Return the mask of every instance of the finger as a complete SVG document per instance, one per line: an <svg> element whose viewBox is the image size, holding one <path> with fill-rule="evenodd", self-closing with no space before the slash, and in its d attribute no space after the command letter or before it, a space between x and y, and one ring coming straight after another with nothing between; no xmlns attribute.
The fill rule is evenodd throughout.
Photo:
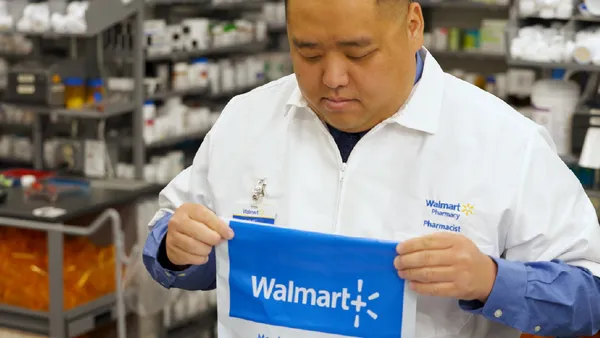
<svg viewBox="0 0 600 338"><path fill-rule="evenodd" d="M232 239L234 235L233 231L222 219L217 216L211 211L205 208L199 207L192 210L194 210L189 216L194 220L202 223L219 234L222 238L227 240Z"/></svg>
<svg viewBox="0 0 600 338"><path fill-rule="evenodd" d="M208 256L202 256L194 255L184 251L176 246L171 246L167 248L169 260L173 263L177 265L202 265L207 263L209 258Z"/></svg>
<svg viewBox="0 0 600 338"><path fill-rule="evenodd" d="M448 266L452 264L453 258L449 250L433 250L419 251L397 256L394 261L395 269L408 269L439 266Z"/></svg>
<svg viewBox="0 0 600 338"><path fill-rule="evenodd" d="M430 296L459 298L459 292L456 287L454 283L447 282L435 283L426 283L411 281L409 283L409 287L418 294Z"/></svg>
<svg viewBox="0 0 600 338"><path fill-rule="evenodd" d="M214 246L220 243L223 239L220 234L215 231L211 229L206 225L191 219L186 220L186 226L181 226L177 228L178 231L187 236L193 239L206 244Z"/></svg>
<svg viewBox="0 0 600 338"><path fill-rule="evenodd" d="M398 272L399 276L405 280L413 282L432 283L453 282L456 277L456 272L454 268L450 267L435 267L433 268L423 268L400 270Z"/></svg>
<svg viewBox="0 0 600 338"><path fill-rule="evenodd" d="M440 250L449 248L453 245L451 239L448 234L440 233L430 235L421 237L408 240L402 243L398 244L397 249L397 253L401 255L410 253L415 252L427 250Z"/></svg>
<svg viewBox="0 0 600 338"><path fill-rule="evenodd" d="M171 243L183 251L193 255L204 256L208 256L212 250L213 244L207 244L197 240L182 233L174 232L172 235ZM221 238L217 234L213 232L217 238ZM209 231L213 230L207 229Z"/></svg>

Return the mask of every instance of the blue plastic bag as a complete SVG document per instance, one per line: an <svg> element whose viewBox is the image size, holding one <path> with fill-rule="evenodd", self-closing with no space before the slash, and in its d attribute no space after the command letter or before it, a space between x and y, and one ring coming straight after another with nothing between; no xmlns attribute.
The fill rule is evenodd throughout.
<svg viewBox="0 0 600 338"><path fill-rule="evenodd" d="M407 288L395 269L393 263L397 243L391 242L302 231L236 220L231 220L230 225L236 234L234 239L217 246L217 286L219 314L219 338L243 337L262 338L363 337L414 337L416 309L416 295Z"/></svg>

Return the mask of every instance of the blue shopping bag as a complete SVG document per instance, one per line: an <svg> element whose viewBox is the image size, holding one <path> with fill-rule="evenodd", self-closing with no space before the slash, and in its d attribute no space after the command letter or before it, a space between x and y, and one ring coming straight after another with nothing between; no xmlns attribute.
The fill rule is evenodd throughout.
<svg viewBox="0 0 600 338"><path fill-rule="evenodd" d="M217 247L217 284L219 315L219 337L251 337L264 338L295 337L414 337L416 297L399 277L393 265L396 254L396 242L341 236L296 230L232 219L229 224L236 234L235 238Z"/></svg>

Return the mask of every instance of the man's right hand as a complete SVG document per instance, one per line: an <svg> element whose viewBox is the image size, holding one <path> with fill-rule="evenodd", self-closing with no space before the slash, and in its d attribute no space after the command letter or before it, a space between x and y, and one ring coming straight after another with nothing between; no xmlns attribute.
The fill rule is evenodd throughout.
<svg viewBox="0 0 600 338"><path fill-rule="evenodd" d="M207 263L213 247L223 241L233 238L233 232L230 227L210 210L204 206L197 204L188 204L180 205L172 216L169 222L166 237L166 250L167 256L170 262L176 265L201 265Z"/></svg>

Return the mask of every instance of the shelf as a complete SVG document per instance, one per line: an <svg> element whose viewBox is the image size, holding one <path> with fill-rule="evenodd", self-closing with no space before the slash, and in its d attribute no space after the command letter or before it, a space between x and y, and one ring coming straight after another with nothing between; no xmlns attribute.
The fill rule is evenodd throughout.
<svg viewBox="0 0 600 338"><path fill-rule="evenodd" d="M241 53L245 53L247 54L265 51L268 43L268 41L255 41L253 42L229 46L212 48L205 50L175 52L164 55L148 55L146 58L147 61L178 61L201 57L206 57L226 54Z"/></svg>
<svg viewBox="0 0 600 338"><path fill-rule="evenodd" d="M471 8L475 9L494 10L509 10L509 4L486 3L482 2L473 1L465 0L446 0L440 1L426 0L417 2L424 8L454 8L467 9Z"/></svg>
<svg viewBox="0 0 600 338"><path fill-rule="evenodd" d="M86 13L87 32L80 34L48 32L21 32L14 29L11 33L19 33L31 36L37 36L50 39L54 39L68 37L93 37L98 35L117 24L123 21L136 13L140 5L143 0L91 0Z"/></svg>
<svg viewBox="0 0 600 338"><path fill-rule="evenodd" d="M146 145L146 149L154 149L171 147L176 145L187 141L191 141L202 140L205 136L207 131L198 130L192 133L186 133L186 134L169 137L162 140L156 141Z"/></svg>
<svg viewBox="0 0 600 338"><path fill-rule="evenodd" d="M214 94L209 94L205 97L209 100L213 100L213 101L217 100L230 99L237 95L240 95L250 91L265 84L266 83L260 83L255 85L244 88L239 88L229 91L225 91Z"/></svg>
<svg viewBox="0 0 600 338"><path fill-rule="evenodd" d="M596 65L582 65L574 63L563 63L565 62L557 63L552 63L531 61L510 59L506 62L511 66L529 67L538 68L548 69L557 68L563 68L567 70L583 71L596 72L600 72L600 66Z"/></svg>
<svg viewBox="0 0 600 338"><path fill-rule="evenodd" d="M228 2L217 4L210 5L210 9L215 10L230 10L241 9L245 10L254 9L260 9L264 5L265 1L260 1L252 0L254 1L244 0L245 1L233 2Z"/></svg>
<svg viewBox="0 0 600 338"><path fill-rule="evenodd" d="M206 95L208 88L192 88L190 89L176 90L159 92L147 96L147 100L165 100L174 97L182 96L199 95Z"/></svg>
<svg viewBox="0 0 600 338"><path fill-rule="evenodd" d="M3 133L21 133L26 132L31 133L33 126L32 124L17 123L0 121L0 134Z"/></svg>
<svg viewBox="0 0 600 338"><path fill-rule="evenodd" d="M287 28L286 23L269 23L268 26L268 31L274 33L287 33Z"/></svg>
<svg viewBox="0 0 600 338"><path fill-rule="evenodd" d="M27 167L31 166L33 162L32 160L28 160L11 157L6 157L0 156L0 168L4 169L8 167L20 167L24 166Z"/></svg>
<svg viewBox="0 0 600 338"><path fill-rule="evenodd" d="M1 102L1 103L14 106L20 109L30 111L37 114L52 115L75 118L96 119L103 119L121 115L132 112L134 109L134 105L130 103L118 103L106 105L102 111L98 111L93 109L83 109L79 110L62 108L56 108L32 105L15 102Z"/></svg>
<svg viewBox="0 0 600 338"><path fill-rule="evenodd" d="M265 1L261 0L244 0L228 2L223 2L215 4L210 0L147 0L148 4L155 5L193 5L197 7L202 12L210 11L229 10L239 10L260 9L264 5Z"/></svg>
<svg viewBox="0 0 600 338"><path fill-rule="evenodd" d="M532 19L556 21L567 21L588 22L595 22L600 23L600 17L598 16L584 16L580 14L578 14L568 18L548 18L537 16L524 16L519 18L522 19Z"/></svg>
<svg viewBox="0 0 600 338"><path fill-rule="evenodd" d="M244 88L237 89L230 91L226 91L214 94L210 93L210 88L195 88L161 92L150 95L146 98L149 100L165 100L173 97L184 96L198 96L204 99L209 100L220 100L224 99L231 98L236 95L244 93L264 84L265 83L262 83Z"/></svg>
<svg viewBox="0 0 600 338"><path fill-rule="evenodd" d="M505 61L506 59L505 54L495 53L480 51L460 51L438 50L429 50L431 54L435 57L445 57L464 58L468 58L486 60L492 60Z"/></svg>
<svg viewBox="0 0 600 338"><path fill-rule="evenodd" d="M78 336L92 331L101 326L113 321L116 317L116 299L115 295L107 295L96 300L65 312L66 324L70 337ZM5 327L32 333L49 336L49 326L50 316L48 312L34 311L16 307L0 304L0 327Z"/></svg>

